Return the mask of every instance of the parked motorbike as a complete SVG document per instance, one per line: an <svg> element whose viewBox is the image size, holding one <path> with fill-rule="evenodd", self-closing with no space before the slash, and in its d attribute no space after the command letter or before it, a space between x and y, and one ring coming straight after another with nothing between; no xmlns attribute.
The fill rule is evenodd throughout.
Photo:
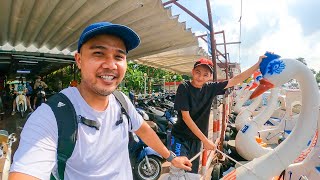
<svg viewBox="0 0 320 180"><path fill-rule="evenodd" d="M17 111L20 112L22 118L23 118L25 113L27 110L27 103L26 96L24 94L20 93L19 93L16 98L15 100L16 102L17 107Z"/></svg>
<svg viewBox="0 0 320 180"><path fill-rule="evenodd" d="M160 99L159 97L157 100L153 99L149 99L139 100L136 104L136 106L143 109L148 116L150 121L154 122L156 124L155 125L150 122L149 123L149 125L152 124L152 126L155 131L163 143L168 147L170 146L171 132L172 127L175 123L177 120L176 114L177 115L176 111L174 111L172 107L170 108L160 108L161 104L164 103L164 99L162 97L163 101L159 101ZM159 107L154 107L154 106L158 106Z"/></svg>
<svg viewBox="0 0 320 180"><path fill-rule="evenodd" d="M129 155L134 179L139 180L155 180L159 178L161 173L162 169L161 165L163 160L163 157L151 148L146 145L136 134L131 132L130 134L129 132L130 137L129 138Z"/></svg>
<svg viewBox="0 0 320 180"><path fill-rule="evenodd" d="M42 90L37 93L37 97L34 109L35 109L41 105L41 104L46 102L46 94L44 90Z"/></svg>
<svg viewBox="0 0 320 180"><path fill-rule="evenodd" d="M2 101L2 97L0 97L0 120L3 120L4 116L4 112L5 114L4 110L4 106Z"/></svg>

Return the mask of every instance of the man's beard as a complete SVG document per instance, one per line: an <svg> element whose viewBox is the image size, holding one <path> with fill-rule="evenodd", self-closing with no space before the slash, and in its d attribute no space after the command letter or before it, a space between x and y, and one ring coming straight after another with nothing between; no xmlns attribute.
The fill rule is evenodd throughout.
<svg viewBox="0 0 320 180"><path fill-rule="evenodd" d="M106 89L102 89L96 88L94 85L92 88L94 92L98 94L99 95L103 96L107 96L113 93L114 90L112 91Z"/></svg>
<svg viewBox="0 0 320 180"><path fill-rule="evenodd" d="M113 93L116 88L112 89L108 88L101 88L95 85L96 84L91 84L91 87L92 91L96 93L98 95L103 96L107 96ZM88 84L89 85L90 87L90 84Z"/></svg>

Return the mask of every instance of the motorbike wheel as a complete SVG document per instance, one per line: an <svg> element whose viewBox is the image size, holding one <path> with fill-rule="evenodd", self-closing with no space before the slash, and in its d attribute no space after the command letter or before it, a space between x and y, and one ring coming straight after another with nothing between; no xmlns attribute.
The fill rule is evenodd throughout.
<svg viewBox="0 0 320 180"><path fill-rule="evenodd" d="M223 171L222 168L222 164L220 163L218 163L214 165L213 170L211 176L211 180L219 180L222 176Z"/></svg>
<svg viewBox="0 0 320 180"><path fill-rule="evenodd" d="M146 160L144 157L140 162L136 163L134 170L134 173L136 177L136 179L141 180L156 180L160 177L162 168L161 166L161 162L158 157L154 156L148 156L148 159L151 167L151 171L148 169Z"/></svg>
<svg viewBox="0 0 320 180"><path fill-rule="evenodd" d="M225 135L225 141L229 141L231 136L230 137L230 132L226 132Z"/></svg>
<svg viewBox="0 0 320 180"><path fill-rule="evenodd" d="M0 113L3 112L4 112L4 108L1 96L0 99Z"/></svg>
<svg viewBox="0 0 320 180"><path fill-rule="evenodd" d="M0 96L0 120L3 120L5 111L4 112L4 107L2 102L2 98Z"/></svg>
<svg viewBox="0 0 320 180"><path fill-rule="evenodd" d="M24 116L25 108L23 104L19 104L19 108L22 119Z"/></svg>

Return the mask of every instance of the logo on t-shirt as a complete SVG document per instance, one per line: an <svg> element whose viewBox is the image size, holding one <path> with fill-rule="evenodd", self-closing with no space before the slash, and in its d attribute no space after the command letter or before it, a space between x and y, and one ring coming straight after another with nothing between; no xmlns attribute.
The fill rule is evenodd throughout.
<svg viewBox="0 0 320 180"><path fill-rule="evenodd" d="M59 102L57 106L57 107L61 107L66 105L65 104L61 102Z"/></svg>

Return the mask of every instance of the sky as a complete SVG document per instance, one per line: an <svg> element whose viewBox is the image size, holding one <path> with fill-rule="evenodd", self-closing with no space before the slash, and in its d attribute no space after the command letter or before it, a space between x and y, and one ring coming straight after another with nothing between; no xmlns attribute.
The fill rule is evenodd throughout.
<svg viewBox="0 0 320 180"><path fill-rule="evenodd" d="M241 0L210 0L213 16L214 30L217 31L225 30L226 42L241 42L241 44L227 45L227 51L230 55L230 62L240 62L243 71L257 62L259 56L263 54L267 51L270 51L280 55L284 58L304 58L309 68L314 68L317 72L320 71L320 19L320 0L242 0L242 14L241 11ZM207 29L190 16L172 3L172 15L179 15L179 22L186 22L187 28L191 28L193 32L197 35L206 33ZM178 2L187 8L207 23L208 19L206 4L206 0L179 0ZM222 34L215 36L217 43L222 43ZM203 40L199 40L199 44L206 50L207 46ZM222 50L221 45L217 48ZM241 18L241 29L240 26L240 16ZM167 0L163 0L165 3Z"/></svg>

